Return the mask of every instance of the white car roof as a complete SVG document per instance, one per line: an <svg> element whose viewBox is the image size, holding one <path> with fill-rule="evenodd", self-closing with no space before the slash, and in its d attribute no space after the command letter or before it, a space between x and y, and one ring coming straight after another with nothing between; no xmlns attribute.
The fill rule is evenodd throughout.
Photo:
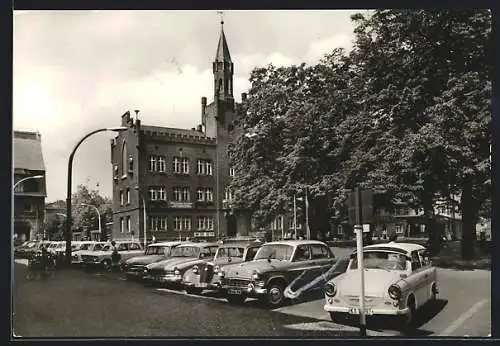
<svg viewBox="0 0 500 346"><path fill-rule="evenodd" d="M149 247L168 246L173 246L182 244L182 242L178 241L172 241L168 242L162 242L150 244L147 246Z"/></svg>
<svg viewBox="0 0 500 346"><path fill-rule="evenodd" d="M263 246L270 245L289 245L294 246L303 245L307 245L318 244L328 246L324 242L316 240L282 240L280 241L276 241L263 244Z"/></svg>
<svg viewBox="0 0 500 346"><path fill-rule="evenodd" d="M376 249L385 250L393 249L398 250L402 250L409 254L413 251L418 250L425 250L425 247L419 244L411 243L404 243L388 242L390 243L377 244L369 245L364 247L365 250L378 250Z"/></svg>

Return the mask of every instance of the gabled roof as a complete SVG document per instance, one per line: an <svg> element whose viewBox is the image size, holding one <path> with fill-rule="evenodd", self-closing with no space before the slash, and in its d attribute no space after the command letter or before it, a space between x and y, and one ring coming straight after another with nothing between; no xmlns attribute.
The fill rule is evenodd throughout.
<svg viewBox="0 0 500 346"><path fill-rule="evenodd" d="M231 62L231 58L228 47L225 35L223 29L223 22L221 22L222 25L221 32L219 40L215 58L215 61L220 62Z"/></svg>
<svg viewBox="0 0 500 346"><path fill-rule="evenodd" d="M14 169L23 169L41 171L45 170L41 144L41 135L36 132L14 131L13 143L14 165Z"/></svg>

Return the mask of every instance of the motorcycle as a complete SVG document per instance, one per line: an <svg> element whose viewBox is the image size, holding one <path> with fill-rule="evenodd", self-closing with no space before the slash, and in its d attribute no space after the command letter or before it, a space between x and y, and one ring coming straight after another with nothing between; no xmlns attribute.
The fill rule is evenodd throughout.
<svg viewBox="0 0 500 346"><path fill-rule="evenodd" d="M39 278L44 281L47 278L55 278L55 268L56 268L54 256L48 253L44 256L41 252L37 252L28 258L28 265L27 272L24 278L29 281Z"/></svg>

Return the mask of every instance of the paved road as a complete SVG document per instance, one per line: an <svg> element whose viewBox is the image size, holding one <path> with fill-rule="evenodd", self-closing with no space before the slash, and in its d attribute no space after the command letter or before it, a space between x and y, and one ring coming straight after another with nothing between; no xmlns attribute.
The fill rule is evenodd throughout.
<svg viewBox="0 0 500 346"><path fill-rule="evenodd" d="M168 337L191 336L195 337L210 336L316 337L333 336L357 336L357 329L355 325L331 323L323 309L323 297L309 297L307 301L301 302L271 311L262 307L254 300L248 300L244 306L231 306L215 294L206 293L201 297L161 288L147 287L135 282L125 282L119 275L111 274L102 275L73 270L58 271L56 278L43 282L27 282L23 280L24 265L17 263L15 267L14 296L14 333L20 336L73 336L88 337L109 336L161 336ZM421 324L416 335L433 336L486 336L491 333L491 302L490 297L491 277L488 271L460 271L439 269L441 300L434 306L427 308L420 316ZM379 336L399 336L399 332L391 329L392 323L378 320L368 320L368 335ZM343 248L335 254L340 257Z"/></svg>

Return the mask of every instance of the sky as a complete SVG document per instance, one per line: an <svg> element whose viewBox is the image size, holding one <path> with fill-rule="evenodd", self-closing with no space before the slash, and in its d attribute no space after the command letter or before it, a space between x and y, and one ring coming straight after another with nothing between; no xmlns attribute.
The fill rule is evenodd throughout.
<svg viewBox="0 0 500 346"><path fill-rule="evenodd" d="M139 117L144 125L192 128L201 122L201 96L207 96L209 104L213 99L212 66L221 29L220 16L216 11L15 11L13 26L13 130L40 131L46 174L48 202L66 198L67 164L71 150L84 135L97 128L119 126L122 114L128 111L140 110ZM237 102L241 101L241 93L250 89L248 79L253 68L271 63L276 66L285 66L302 63L313 64L337 47L351 49L354 26L349 17L359 10L295 11L223 11L224 29L234 67L234 94ZM109 131L90 136L78 149L73 162L73 192L80 183L97 190L103 195L112 197L112 168L110 160L110 139L115 135Z"/></svg>

